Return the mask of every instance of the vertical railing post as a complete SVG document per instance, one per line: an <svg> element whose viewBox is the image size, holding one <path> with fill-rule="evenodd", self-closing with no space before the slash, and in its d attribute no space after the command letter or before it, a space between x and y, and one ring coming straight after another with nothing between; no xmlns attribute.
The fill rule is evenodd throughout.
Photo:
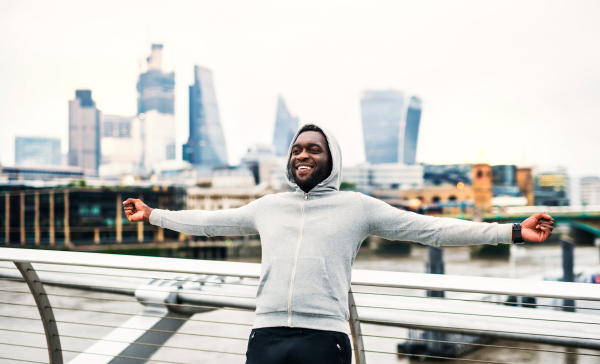
<svg viewBox="0 0 600 364"><path fill-rule="evenodd" d="M355 364L366 364L365 354L360 323L352 290L350 290L348 296L350 319L349 317L352 339L354 351Z"/></svg>
<svg viewBox="0 0 600 364"><path fill-rule="evenodd" d="M563 282L574 282L574 242L572 238L565 236L561 236L562 257L563 271ZM575 301L566 299L563 302L563 311L575 312Z"/></svg>
<svg viewBox="0 0 600 364"><path fill-rule="evenodd" d="M59 335L55 319L50 302L43 286L36 272L30 263L14 262L28 286L34 299L40 314L44 329L47 342L47 346L49 354L49 364L63 364L62 352Z"/></svg>

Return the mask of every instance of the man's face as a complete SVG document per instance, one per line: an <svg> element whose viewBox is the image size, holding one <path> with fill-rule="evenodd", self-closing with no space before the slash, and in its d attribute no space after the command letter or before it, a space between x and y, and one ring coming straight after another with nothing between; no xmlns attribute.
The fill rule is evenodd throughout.
<svg viewBox="0 0 600 364"><path fill-rule="evenodd" d="M292 147L290 162L290 167L296 183L303 191L308 192L319 183L325 179L331 174L332 166L331 156L327 141L325 137L321 132L315 131L305 131L299 135Z"/></svg>

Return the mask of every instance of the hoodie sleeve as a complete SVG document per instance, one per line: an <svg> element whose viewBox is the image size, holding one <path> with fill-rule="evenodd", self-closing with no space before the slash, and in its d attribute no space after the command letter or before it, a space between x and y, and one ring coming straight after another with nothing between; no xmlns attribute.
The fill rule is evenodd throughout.
<svg viewBox="0 0 600 364"><path fill-rule="evenodd" d="M380 200L360 194L362 200L368 225L369 234L392 240L410 241L438 247L445 246L488 244L492 245L503 244L510 244L512 240L512 224L506 224L473 222L451 218L442 218L422 215L398 209Z"/></svg>
<svg viewBox="0 0 600 364"><path fill-rule="evenodd" d="M175 211L156 209L152 211L149 219L151 224L172 230L192 235L205 236L250 235L259 234L255 222L255 216L257 212L260 199L239 208L215 211L197 210Z"/></svg>

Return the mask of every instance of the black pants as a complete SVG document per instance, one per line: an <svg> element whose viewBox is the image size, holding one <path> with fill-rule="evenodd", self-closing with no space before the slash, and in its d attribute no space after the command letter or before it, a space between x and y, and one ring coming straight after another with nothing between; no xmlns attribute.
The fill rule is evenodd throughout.
<svg viewBox="0 0 600 364"><path fill-rule="evenodd" d="M351 348L348 335L340 332L298 328L274 327L268 328L253 329L250 335L246 356L247 360L245 364L351 364Z"/></svg>

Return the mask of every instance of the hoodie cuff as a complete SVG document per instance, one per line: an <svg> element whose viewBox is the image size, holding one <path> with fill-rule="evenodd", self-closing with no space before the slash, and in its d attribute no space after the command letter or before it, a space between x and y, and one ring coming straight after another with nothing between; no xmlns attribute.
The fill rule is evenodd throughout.
<svg viewBox="0 0 600 364"><path fill-rule="evenodd" d="M149 219L150 224L158 226L161 226L161 217L163 210L157 209L153 209L151 212Z"/></svg>
<svg viewBox="0 0 600 364"><path fill-rule="evenodd" d="M512 224L498 224L498 229L497 233L498 241L499 244L512 244L512 228L513 230Z"/></svg>

